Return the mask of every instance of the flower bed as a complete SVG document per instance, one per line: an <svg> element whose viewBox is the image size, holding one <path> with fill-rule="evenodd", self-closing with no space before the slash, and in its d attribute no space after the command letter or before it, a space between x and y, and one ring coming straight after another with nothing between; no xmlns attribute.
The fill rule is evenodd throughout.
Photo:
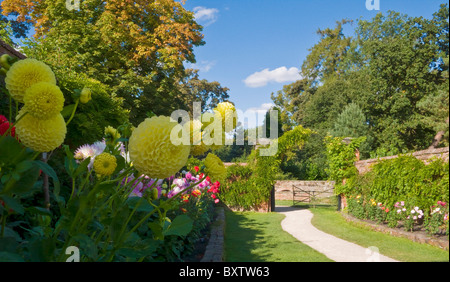
<svg viewBox="0 0 450 282"><path fill-rule="evenodd" d="M19 60L2 57L6 86L3 92L10 97L9 112L0 118L0 261L180 261L195 249L195 243L205 236L205 232L214 215L214 207L219 201L220 182L225 179L226 169L221 160L209 151L213 146L177 144L171 140L171 132L178 124L166 116L153 116L146 119L135 128L127 122L115 128L107 125L103 134L103 140L82 146L75 150L65 145L68 127L78 109L97 97L89 88L73 89L71 93L74 104L65 105L67 101L57 85L53 71L41 62L31 59ZM201 165L186 170L188 157L197 155L195 146L201 146L203 155L208 153ZM232 110L231 103L217 107L216 114L220 127L226 111ZM188 127L190 135L192 141L193 129ZM17 107L11 106L14 99Z"/></svg>
<svg viewBox="0 0 450 282"><path fill-rule="evenodd" d="M439 201L434 205L428 209L422 210L420 207L412 205L405 201L396 202L392 208L386 206L379 202L378 203L373 199L366 199L360 195L355 196L357 197L350 196L347 201L348 204L347 211L358 219L369 220L388 227L402 229L409 232L420 232L439 237L448 237L449 233L449 223L448 218L449 208L446 202Z"/></svg>

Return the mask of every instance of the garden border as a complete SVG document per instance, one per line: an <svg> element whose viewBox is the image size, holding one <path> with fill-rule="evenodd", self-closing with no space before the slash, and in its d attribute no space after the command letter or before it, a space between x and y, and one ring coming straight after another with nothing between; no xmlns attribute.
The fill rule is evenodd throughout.
<svg viewBox="0 0 450 282"><path fill-rule="evenodd" d="M342 211L341 214L347 222L350 222L367 227L374 231L380 232L392 235L392 236L406 238L414 242L431 245L445 250L449 250L449 241L443 239L435 238L421 234L400 230L364 221Z"/></svg>
<svg viewBox="0 0 450 282"><path fill-rule="evenodd" d="M203 257L200 262L223 262L224 256L224 242L225 220L225 213L223 207L216 207L217 216L215 221L216 222L212 223L211 234Z"/></svg>

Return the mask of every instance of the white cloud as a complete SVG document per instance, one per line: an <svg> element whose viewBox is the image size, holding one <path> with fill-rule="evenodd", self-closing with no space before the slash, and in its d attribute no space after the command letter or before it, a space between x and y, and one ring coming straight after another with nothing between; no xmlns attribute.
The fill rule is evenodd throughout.
<svg viewBox="0 0 450 282"><path fill-rule="evenodd" d="M194 64L191 66L195 69L199 69L202 72L207 72L217 63L214 61L201 61L201 62Z"/></svg>
<svg viewBox="0 0 450 282"><path fill-rule="evenodd" d="M257 107L253 107L248 109L248 111L252 111L260 113L264 113L264 114L270 109L275 106L273 103L263 103L261 106Z"/></svg>
<svg viewBox="0 0 450 282"><path fill-rule="evenodd" d="M247 77L244 81L245 85L252 88L256 88L266 86L270 82L275 82L279 83L288 82L292 82L301 79L301 77L299 73L300 71L297 67L292 67L288 69L284 66L273 70L270 70L267 68L259 72L256 72Z"/></svg>
<svg viewBox="0 0 450 282"><path fill-rule="evenodd" d="M270 109L275 106L273 103L264 103L259 106L260 107L255 107L249 108L244 112L238 109L237 108L238 119L242 124L245 129L252 128L263 125L263 121L265 117L266 112Z"/></svg>
<svg viewBox="0 0 450 282"><path fill-rule="evenodd" d="M213 23L217 20L217 15L219 12L219 10L214 8L205 8L207 7L198 6L193 9L194 13L195 20L203 23L203 25L207 26Z"/></svg>

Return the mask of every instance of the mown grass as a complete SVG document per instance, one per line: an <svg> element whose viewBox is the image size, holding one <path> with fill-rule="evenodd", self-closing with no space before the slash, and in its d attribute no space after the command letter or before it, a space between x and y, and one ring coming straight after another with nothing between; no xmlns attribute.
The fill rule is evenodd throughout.
<svg viewBox="0 0 450 282"><path fill-rule="evenodd" d="M368 247L373 246L378 248L381 254L385 255L394 259L405 262L449 262L449 252L431 245L414 242L406 238L395 237L387 234L371 230L365 227L351 223L346 221L339 212L337 212L335 207L318 207L310 209L314 216L311 223L317 228L325 232L340 238L357 244L364 247Z"/></svg>
<svg viewBox="0 0 450 282"><path fill-rule="evenodd" d="M277 262L328 262L330 259L297 240L281 228L281 222L285 216L277 213L234 212L227 211L226 215L225 258L227 262L260 262L264 261ZM449 262L449 252L430 245L414 242L406 238L400 238L372 230L345 220L340 213L336 211L336 206L322 205L318 204L315 209L305 204L300 204L300 208L309 208L314 215L312 223L315 227L325 232L340 238L367 248L373 246L378 248L381 254L403 262ZM291 206L293 201L277 201L277 205Z"/></svg>
<svg viewBox="0 0 450 282"><path fill-rule="evenodd" d="M274 213L237 212L226 211L226 218L225 245L225 262L327 262L331 261L327 257L295 239L293 236L286 232L281 227L281 222L284 218L283 214Z"/></svg>

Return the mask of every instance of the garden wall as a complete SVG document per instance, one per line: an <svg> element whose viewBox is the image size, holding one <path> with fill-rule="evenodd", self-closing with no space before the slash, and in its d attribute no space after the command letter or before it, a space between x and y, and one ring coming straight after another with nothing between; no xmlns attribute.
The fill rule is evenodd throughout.
<svg viewBox="0 0 450 282"><path fill-rule="evenodd" d="M280 200L293 200L293 186L298 187L303 190L309 191L324 192L317 195L318 198L324 198L329 197L334 195L334 181L312 181L290 180L277 180L274 186L275 194L275 199ZM306 192L305 194L301 194L296 197L296 201L307 196Z"/></svg>
<svg viewBox="0 0 450 282"><path fill-rule="evenodd" d="M16 57L20 59L24 59L26 58L25 55L22 54L9 45L5 43L5 42L0 39L0 55L7 54L11 56L12 56Z"/></svg>
<svg viewBox="0 0 450 282"><path fill-rule="evenodd" d="M449 146L444 148L429 149L415 152L410 154L418 159L422 160L426 163L430 158L435 157L441 158L448 163L449 159ZM380 158L364 160L355 162L355 165L358 170L360 174L364 174L370 170L371 166L382 160L397 158L398 154L393 156L391 156Z"/></svg>

